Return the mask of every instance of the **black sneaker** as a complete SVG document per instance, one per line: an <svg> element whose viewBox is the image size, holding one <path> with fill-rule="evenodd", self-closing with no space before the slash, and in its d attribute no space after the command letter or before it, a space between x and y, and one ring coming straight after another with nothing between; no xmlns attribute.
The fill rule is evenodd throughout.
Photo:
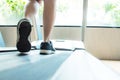
<svg viewBox="0 0 120 80"><path fill-rule="evenodd" d="M53 48L53 45L51 41L49 42L42 42L40 48L40 54L47 55L56 53L55 52L55 48Z"/></svg>
<svg viewBox="0 0 120 80"><path fill-rule="evenodd" d="M31 43L29 41L29 39L28 39L31 32L31 26L30 22L26 19L22 19L18 22L17 29L17 42L16 46L18 51L22 52L26 52L30 51L31 47Z"/></svg>

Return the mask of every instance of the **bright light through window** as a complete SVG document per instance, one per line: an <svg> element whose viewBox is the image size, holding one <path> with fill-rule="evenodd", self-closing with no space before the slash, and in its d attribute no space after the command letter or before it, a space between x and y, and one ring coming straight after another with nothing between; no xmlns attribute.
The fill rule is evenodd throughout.
<svg viewBox="0 0 120 80"><path fill-rule="evenodd" d="M57 15L56 19L56 23L54 24L59 25L82 25L82 13L83 1L81 0L57 0L57 13L56 17Z"/></svg>
<svg viewBox="0 0 120 80"><path fill-rule="evenodd" d="M88 19L88 25L91 26L120 26L120 0L89 0L88 5L88 16L87 21Z"/></svg>
<svg viewBox="0 0 120 80"><path fill-rule="evenodd" d="M55 25L81 25L82 23L82 0L56 0L57 2L56 17L55 21ZM26 0L0 0L0 25L16 25L19 20L24 17L24 5L25 7ZM40 20L42 20L42 17L43 5L41 5L40 10L40 14L39 14L41 19ZM43 21L39 21L41 22Z"/></svg>
<svg viewBox="0 0 120 80"><path fill-rule="evenodd" d="M88 0L88 6L87 21L87 25L90 26L120 26L120 4L119 6L120 0ZM82 24L83 2L83 0L56 0L57 2L56 17L55 21L55 25L77 25L81 26ZM24 7L26 3L27 0L0 0L0 25L16 25L19 20L24 17ZM41 5L39 13L40 19L41 25L42 23L42 17L43 5Z"/></svg>
<svg viewBox="0 0 120 80"><path fill-rule="evenodd" d="M24 0L0 0L0 25L6 25L17 24L17 23L19 20L20 19L23 17L24 8L25 2Z"/></svg>

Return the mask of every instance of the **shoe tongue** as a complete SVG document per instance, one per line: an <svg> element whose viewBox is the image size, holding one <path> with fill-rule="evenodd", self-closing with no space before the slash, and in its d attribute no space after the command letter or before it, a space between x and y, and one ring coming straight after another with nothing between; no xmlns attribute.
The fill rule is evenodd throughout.
<svg viewBox="0 0 120 80"><path fill-rule="evenodd" d="M48 42L41 42L44 44L51 44Z"/></svg>

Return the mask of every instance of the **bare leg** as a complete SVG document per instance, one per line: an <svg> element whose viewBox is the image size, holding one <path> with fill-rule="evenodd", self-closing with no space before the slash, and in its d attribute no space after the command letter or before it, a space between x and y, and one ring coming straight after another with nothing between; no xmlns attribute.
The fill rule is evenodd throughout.
<svg viewBox="0 0 120 80"><path fill-rule="evenodd" d="M39 4L41 3L41 0L29 0L29 2L26 6L25 13L25 18L30 19L34 17L32 16L35 16L37 12Z"/></svg>
<svg viewBox="0 0 120 80"><path fill-rule="evenodd" d="M44 8L43 19L44 33L44 42L48 42L49 40L52 29L54 23L55 13L55 0L44 0Z"/></svg>
<svg viewBox="0 0 120 80"><path fill-rule="evenodd" d="M44 42L48 42L50 37L51 32L53 27L55 15L55 6L56 0L44 0L44 6L43 19L44 33ZM41 1L42 0L30 0L30 1L26 6L25 14L25 18L30 19L36 14L37 10L38 2L40 5Z"/></svg>

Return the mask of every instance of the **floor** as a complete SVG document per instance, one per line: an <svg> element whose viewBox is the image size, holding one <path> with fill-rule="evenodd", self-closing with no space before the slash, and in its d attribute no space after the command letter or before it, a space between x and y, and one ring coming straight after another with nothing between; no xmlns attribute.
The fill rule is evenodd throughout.
<svg viewBox="0 0 120 80"><path fill-rule="evenodd" d="M118 74L118 72L112 69L112 63L107 61L102 61L98 59L93 56L88 52L84 50L77 50L73 52L74 51L67 51L57 50L55 54L51 55L41 55L39 54L39 50L31 50L30 52L23 55L16 51L10 52L1 52L0 55L0 80L120 80L120 74ZM116 67L117 65L118 61L117 63L116 61ZM115 68L116 70L118 69L116 68Z"/></svg>
<svg viewBox="0 0 120 80"><path fill-rule="evenodd" d="M101 60L103 63L112 69L120 74L120 61L116 60Z"/></svg>

